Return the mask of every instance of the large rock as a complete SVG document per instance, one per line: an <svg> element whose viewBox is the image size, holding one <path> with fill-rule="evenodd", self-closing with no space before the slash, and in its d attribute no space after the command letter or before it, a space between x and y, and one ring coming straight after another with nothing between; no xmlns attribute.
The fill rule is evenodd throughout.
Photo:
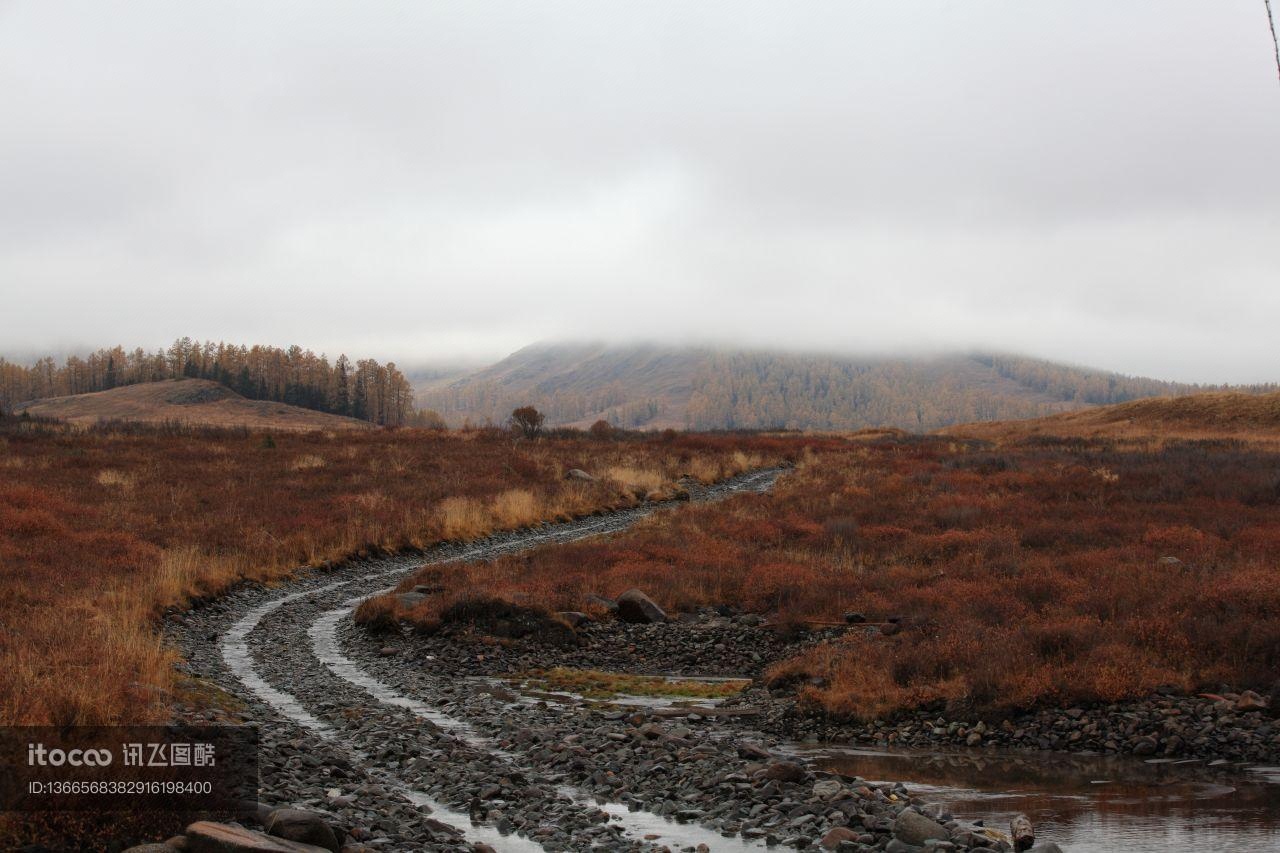
<svg viewBox="0 0 1280 853"><path fill-rule="evenodd" d="M575 480L585 482L595 482L597 478L582 470L574 468L568 470L563 477L568 480Z"/></svg>
<svg viewBox="0 0 1280 853"><path fill-rule="evenodd" d="M837 850L843 842L857 842L859 834L848 828L843 826L838 826L833 828L824 835L820 842L820 846L826 850Z"/></svg>
<svg viewBox="0 0 1280 853"><path fill-rule="evenodd" d="M911 809L905 809L898 816L894 823L893 830L894 837L906 844L918 846L923 846L927 840L937 840L944 841L949 840L951 833L945 826Z"/></svg>
<svg viewBox="0 0 1280 853"><path fill-rule="evenodd" d="M1236 710L1241 712L1256 711L1264 710L1269 707L1269 701L1259 694L1251 690L1247 690L1242 693L1236 701L1235 706Z"/></svg>
<svg viewBox="0 0 1280 853"><path fill-rule="evenodd" d="M617 600L617 613L619 618L628 623L641 624L661 623L667 621L667 616L663 610L644 593L638 589L633 588L623 593Z"/></svg>
<svg viewBox="0 0 1280 853"><path fill-rule="evenodd" d="M200 820L187 827L186 836L189 843L188 849L193 853L330 853L328 848L278 838L241 827Z"/></svg>
<svg viewBox="0 0 1280 853"><path fill-rule="evenodd" d="M334 832L322 815L303 810L290 808L283 808L272 811L263 825L269 835L326 848L333 853L338 853L341 846Z"/></svg>

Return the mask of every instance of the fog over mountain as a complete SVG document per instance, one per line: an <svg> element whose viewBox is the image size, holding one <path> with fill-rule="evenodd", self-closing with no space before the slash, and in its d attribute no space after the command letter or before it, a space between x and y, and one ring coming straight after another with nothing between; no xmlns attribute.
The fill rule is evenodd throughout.
<svg viewBox="0 0 1280 853"><path fill-rule="evenodd" d="M942 354L928 357L855 357L753 350L590 343L544 343L526 347L492 365L476 371L431 373L415 376L417 405L436 412L452 425L503 423L515 407L535 404L554 426L588 427L599 419L623 428L716 430L776 428L842 430L889 426L920 432L963 423L1036 417L1149 397L1180 395L1208 389L1011 355L979 352ZM1275 390L1272 386L1245 390Z"/></svg>
<svg viewBox="0 0 1280 853"><path fill-rule="evenodd" d="M402 362L495 360L533 340L580 338L844 352L1004 350L1187 382L1275 381L1274 329L1280 314L1280 168L1280 92L1261 3L1185 0L1050 4L997 0L980 4L659 2L622 6L586 2L516 3L46 3L0 2L0 330L5 354L93 348L112 340L159 347L182 335L361 353Z"/></svg>

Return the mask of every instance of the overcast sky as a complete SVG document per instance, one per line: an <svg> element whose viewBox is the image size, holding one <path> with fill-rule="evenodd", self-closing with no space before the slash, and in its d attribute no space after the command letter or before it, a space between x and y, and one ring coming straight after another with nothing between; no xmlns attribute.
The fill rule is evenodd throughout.
<svg viewBox="0 0 1280 853"><path fill-rule="evenodd" d="M1015 0L771 2L391 3L0 2L0 354L116 344L156 346L181 335L309 347L413 362L497 357L534 340L566 338L688 340L849 351L987 346L1176 380L1280 381L1280 90L1262 0Z"/></svg>

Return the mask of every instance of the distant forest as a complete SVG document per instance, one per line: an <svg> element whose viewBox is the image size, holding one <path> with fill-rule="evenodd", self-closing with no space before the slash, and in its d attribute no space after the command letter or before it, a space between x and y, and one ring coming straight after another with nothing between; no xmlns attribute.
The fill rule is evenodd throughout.
<svg viewBox="0 0 1280 853"><path fill-rule="evenodd" d="M685 419L692 429L789 427L841 430L888 424L922 432L960 423L1037 417L1089 405L1104 405L1147 397L1189 393L1198 387L1085 369L1028 358L979 354L936 361L887 360L862 362L818 357L736 354L715 356L695 377Z"/></svg>
<svg viewBox="0 0 1280 853"><path fill-rule="evenodd" d="M121 347L101 349L85 357L70 356L60 365L50 356L25 366L0 358L0 411L12 411L23 401L101 391L126 385L176 378L201 378L220 382L248 399L273 401L396 427L413 421L414 412L413 389L394 363L381 364L370 358L353 363L343 354L334 362L301 347L244 346L210 341L202 342L183 337L165 350L147 352L140 348L128 352Z"/></svg>

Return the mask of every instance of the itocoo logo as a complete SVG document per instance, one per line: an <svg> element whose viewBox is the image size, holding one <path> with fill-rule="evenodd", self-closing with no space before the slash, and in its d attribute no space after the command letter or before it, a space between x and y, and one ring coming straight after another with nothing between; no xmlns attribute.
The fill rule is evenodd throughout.
<svg viewBox="0 0 1280 853"><path fill-rule="evenodd" d="M28 744L28 766L68 766L79 767L83 766L100 767L110 766L114 757L109 749L78 749L64 750L57 748L49 749L42 743Z"/></svg>

